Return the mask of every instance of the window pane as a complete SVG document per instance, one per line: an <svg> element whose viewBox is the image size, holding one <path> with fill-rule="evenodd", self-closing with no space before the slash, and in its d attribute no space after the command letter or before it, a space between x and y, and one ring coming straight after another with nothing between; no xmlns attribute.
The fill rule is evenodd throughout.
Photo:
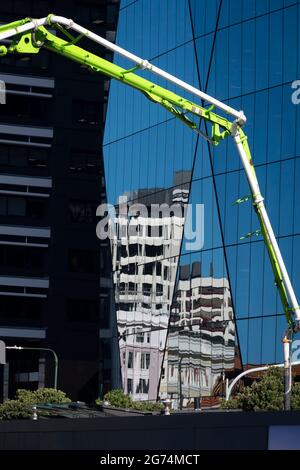
<svg viewBox="0 0 300 470"><path fill-rule="evenodd" d="M8 200L8 215L25 216L26 214L26 203L25 199L9 197Z"/></svg>

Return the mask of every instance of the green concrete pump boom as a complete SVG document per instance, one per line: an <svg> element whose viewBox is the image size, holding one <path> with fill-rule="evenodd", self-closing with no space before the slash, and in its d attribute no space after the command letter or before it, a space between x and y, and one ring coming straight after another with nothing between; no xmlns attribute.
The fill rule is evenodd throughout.
<svg viewBox="0 0 300 470"><path fill-rule="evenodd" d="M6 40L6 44L0 45L0 57L9 54L35 54L44 48L79 63L94 72L98 72L132 87L142 92L147 98L163 107L186 125L206 139L213 145L217 145L226 138L231 136L235 143L244 168L251 192L252 202L260 224L260 231L263 237L268 253L278 291L288 323L288 327L283 339L285 366L285 408L289 409L291 382L291 363L290 359L291 343L294 333L300 330L300 309L264 204L264 200L261 194L246 136L242 129L246 121L245 113L236 110L188 84L129 52L77 24L73 20L49 14L47 18L35 19L27 18L0 26L0 42ZM85 37L125 57L136 65L132 68L127 70L80 47L76 44ZM186 90L202 100L201 105L183 97L142 77L135 73L139 68L158 75ZM207 122L211 128L211 135L208 136L202 132L196 122L199 118ZM216 107L235 118L232 122L226 118L212 111ZM203 103L211 104L209 108L204 107ZM55 30L56 34L48 30L47 27ZM70 34L70 30L75 31L77 35ZM64 36L59 38L58 33ZM237 202L243 202L242 198Z"/></svg>

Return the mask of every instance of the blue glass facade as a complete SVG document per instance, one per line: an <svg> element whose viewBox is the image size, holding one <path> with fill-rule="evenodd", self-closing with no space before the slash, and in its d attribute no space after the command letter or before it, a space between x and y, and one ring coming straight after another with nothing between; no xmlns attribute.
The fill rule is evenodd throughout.
<svg viewBox="0 0 300 470"><path fill-rule="evenodd" d="M188 402L195 396L216 397L224 392L224 381L242 368L254 365L282 362L282 337L286 324L262 237L240 238L260 227L250 201L236 206L233 201L250 193L236 149L230 138L215 148L158 106L145 99L144 95L113 81L110 91L104 146L105 167L108 202L117 205L119 196L126 195L130 204L137 202L147 204L180 201L181 206L204 204L204 245L195 249L185 238L182 230L184 218L176 217L160 222L156 219L138 220L140 225L162 225L161 235L150 238L142 231L133 242L127 238L126 247L118 249L124 242L117 241L112 247L115 254L114 272L117 320L123 336L120 342L122 381L125 391L140 399L152 399L169 394L176 400ZM116 43L237 109L243 109L248 119L245 127L266 206L298 298L300 294L300 226L298 205L300 173L300 105L292 101L292 83L300 77L300 2L288 0L122 0ZM188 96L182 89L140 70L141 75L184 96ZM177 226L182 236L182 243L172 244L172 232L170 228ZM115 62L130 69L132 64L116 55ZM131 242L136 246L129 251Z"/></svg>

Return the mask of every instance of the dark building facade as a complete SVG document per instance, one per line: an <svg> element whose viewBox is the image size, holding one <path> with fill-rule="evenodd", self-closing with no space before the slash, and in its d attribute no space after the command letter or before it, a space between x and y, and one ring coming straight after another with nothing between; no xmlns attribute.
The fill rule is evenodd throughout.
<svg viewBox="0 0 300 470"><path fill-rule="evenodd" d="M236 200L250 193L236 150L230 138L215 148L156 105L147 101L141 94L114 82L111 87L104 143L104 156L108 201L116 205L121 194L137 195L139 189L152 194L153 203L164 198L163 194L189 186L189 202L194 209L198 203L204 206L203 242L198 245L184 236L176 261L177 269L173 279L160 279L163 293L167 285L176 285L164 300L169 303L169 321L160 326L165 342L159 345L165 352L159 367L160 381L155 394L162 396L170 395L178 406L200 395L215 405L218 397L223 394L226 380L241 370L255 365L279 363L283 360L281 340L286 326L286 321L274 283L271 267L261 236L244 237L260 228L250 203L234 204ZM295 0L151 0L123 0L120 4L117 44L237 109L243 109L248 119L245 128L267 208L298 298L300 294L300 247L298 197L299 193L300 109L299 101L300 53L299 37L300 3ZM136 351L140 347L141 335L157 335L157 328L149 326L142 329L144 311L141 303L126 315L131 327L131 342ZM148 262L163 264L164 254L160 252L155 259L128 258L127 263L137 264L130 272L140 274L140 290L147 289ZM152 375L141 372L141 377L131 377L130 390L140 390L140 379L147 378L142 399L150 398ZM128 377L128 369L140 368L146 362L138 354L123 358L123 377ZM145 77L185 97L189 96L184 91L154 75L139 71ZM292 360L299 360L299 334L292 346ZM122 260L114 265L116 279L122 275ZM117 63L129 69L129 64L124 58L114 57ZM152 308L150 325L154 325L158 313ZM174 185L174 174L181 174L181 180ZM141 194L134 202L144 203ZM151 370L151 356L145 367ZM202 122L201 131L207 131ZM116 299L121 293L116 289Z"/></svg>
<svg viewBox="0 0 300 470"><path fill-rule="evenodd" d="M1 370L1 393L4 398L13 396L16 389L41 386L53 386L54 364L53 353L40 351L39 348L51 348L58 354L58 387L75 399L88 401L93 400L106 389L112 387L109 360L110 352L100 334L101 329L108 326L111 303L111 267L108 244L97 239L95 231L96 223L95 209L106 198L102 154L102 140L109 83L103 76L90 73L77 64L43 50L38 55L8 56L0 59L0 79L6 83L6 104L0 107L0 336L8 346L16 345L35 349L7 351L7 363ZM42 17L54 12L60 15L74 18L77 22L114 41L119 1L45 1L40 2L26 1L11 1L0 4L0 22L5 23L24 17ZM84 42L81 44L96 52L92 43Z"/></svg>

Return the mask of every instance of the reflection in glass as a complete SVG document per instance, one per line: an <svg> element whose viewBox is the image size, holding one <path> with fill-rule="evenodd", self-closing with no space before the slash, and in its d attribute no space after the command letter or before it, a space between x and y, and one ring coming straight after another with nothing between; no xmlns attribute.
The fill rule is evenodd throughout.
<svg viewBox="0 0 300 470"><path fill-rule="evenodd" d="M225 379L225 373L233 370L235 357L235 330L231 297L228 280L226 277L218 277L218 272L214 272L214 265L212 260L207 273L207 267L205 262L197 260L189 264L180 264L172 307L163 369L164 373L161 378L160 389L160 397L168 395L173 399L174 405L179 407L188 406L194 397L216 397L224 393ZM182 263L188 260L183 257Z"/></svg>
<svg viewBox="0 0 300 470"><path fill-rule="evenodd" d="M134 399L151 400L156 399L169 319L171 302L176 275L177 265L184 223L184 209L188 200L189 190L189 182L180 186L174 186L171 190L157 192L157 188L148 190L137 190L126 194L129 204L128 214L124 217L123 206L119 206L119 210L111 227L111 242L116 312L118 324L122 379L125 393L130 393ZM182 174L175 174L174 182L182 180ZM156 214L153 204L161 206Z"/></svg>
<svg viewBox="0 0 300 470"><path fill-rule="evenodd" d="M194 396L215 397L223 393L224 380L235 375L234 369L282 361L281 337L285 328L285 322L268 257L261 237L240 238L258 229L258 222L250 202L238 205L234 202L250 193L232 138L214 148L160 108L146 100L143 95L112 81L106 124L104 154L108 202L117 204L119 196L126 194L132 205L137 202L144 204L178 202L184 207L188 197L192 205L205 204L204 248L188 248L186 232L181 246L174 241L175 227L181 238L184 217L132 217L139 232L134 236L120 236L120 218L117 214L112 245L115 292L124 391L139 399L172 396L177 406L188 405ZM300 281L300 224L298 212L300 167L300 107L291 101L292 81L299 79L299 42L297 36L300 14L300 4L294 0L150 0L124 0L121 4L117 43L238 109L244 109L247 116L246 131L267 209L298 296ZM89 218L89 208L77 208L77 222ZM174 86L153 75L153 81L174 91ZM119 64L130 67L123 58L115 57ZM137 70L138 75L146 76L147 71ZM152 226L157 228L156 236L150 233Z"/></svg>

